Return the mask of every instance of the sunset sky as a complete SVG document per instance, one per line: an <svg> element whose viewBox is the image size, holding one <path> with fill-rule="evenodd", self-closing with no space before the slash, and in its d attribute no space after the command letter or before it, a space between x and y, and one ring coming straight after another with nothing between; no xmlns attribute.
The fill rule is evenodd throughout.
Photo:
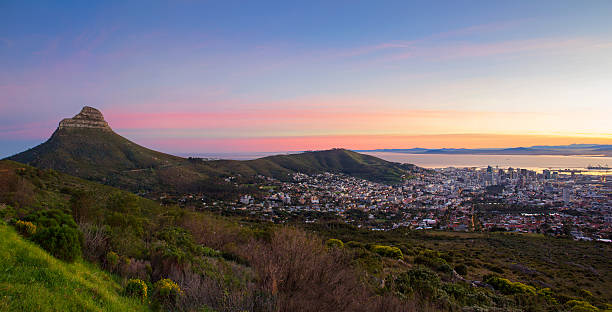
<svg viewBox="0 0 612 312"><path fill-rule="evenodd" d="M74 116L85 104L100 109L114 131L144 146L172 153L245 152L293 151L342 147L356 149L429 147L501 147L579 143L612 143L612 1L299 1L262 2L258 1L86 1L0 1L0 158L39 144L51 135L62 118Z"/></svg>

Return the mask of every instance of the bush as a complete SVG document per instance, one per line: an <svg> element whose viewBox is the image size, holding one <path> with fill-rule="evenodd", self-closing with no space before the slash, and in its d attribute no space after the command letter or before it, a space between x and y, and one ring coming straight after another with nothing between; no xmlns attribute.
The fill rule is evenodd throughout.
<svg viewBox="0 0 612 312"><path fill-rule="evenodd" d="M588 302L580 300L571 300L565 303L565 305L571 309L568 311L575 312L595 312L599 311L599 309L595 307Z"/></svg>
<svg viewBox="0 0 612 312"><path fill-rule="evenodd" d="M371 247L372 251L382 256L397 259L403 259L403 255L400 249L396 247L380 245L375 245Z"/></svg>
<svg viewBox="0 0 612 312"><path fill-rule="evenodd" d="M160 255L162 259L168 259L178 263L188 263L194 260L197 256L201 256L204 252L203 247L195 243L191 234L184 229L176 227L168 227L159 232L157 235L158 240L155 245L154 250Z"/></svg>
<svg viewBox="0 0 612 312"><path fill-rule="evenodd" d="M364 244L360 242L352 241L350 241L346 243L346 246L353 248L363 248L364 246Z"/></svg>
<svg viewBox="0 0 612 312"><path fill-rule="evenodd" d="M213 249L209 247L203 247L202 250L204 256L209 257L219 257L223 254L221 252Z"/></svg>
<svg viewBox="0 0 612 312"><path fill-rule="evenodd" d="M580 296L586 299L593 298L593 294L589 291L584 289L581 289L579 292Z"/></svg>
<svg viewBox="0 0 612 312"><path fill-rule="evenodd" d="M147 298L147 286L145 282L139 279L130 279L127 284L125 288L125 292L127 296L135 297L140 299L143 303Z"/></svg>
<svg viewBox="0 0 612 312"><path fill-rule="evenodd" d="M71 262L81 255L81 233L75 228L70 227L66 225L55 226L44 228L36 233L32 238L39 245L54 256L65 261Z"/></svg>
<svg viewBox="0 0 612 312"><path fill-rule="evenodd" d="M505 295L524 294L535 295L536 291L535 287L531 286L518 282L512 282L507 279L496 276L490 275L485 277L484 282L490 285L495 289L499 291Z"/></svg>
<svg viewBox="0 0 612 312"><path fill-rule="evenodd" d="M51 209L49 210L41 210L29 215L23 219L26 221L30 221L34 223L39 227L60 227L65 225L71 228L77 229L77 225L72 216L58 209Z"/></svg>
<svg viewBox="0 0 612 312"><path fill-rule="evenodd" d="M326 246L329 248L342 248L344 247L344 243L340 240L339 239L335 239L331 238L333 239L328 239L326 242Z"/></svg>
<svg viewBox="0 0 612 312"><path fill-rule="evenodd" d="M452 267L443 259L436 256L436 254L429 252L424 252L415 257L414 262L416 264L422 264L440 272L449 273L452 271Z"/></svg>
<svg viewBox="0 0 612 312"><path fill-rule="evenodd" d="M448 296L452 297L455 301L462 302L464 301L467 296L468 292L466 288L464 286L457 284L451 283L450 283L442 285L442 290L444 290Z"/></svg>
<svg viewBox="0 0 612 312"><path fill-rule="evenodd" d="M112 271L116 269L119 263L119 259L120 259L119 255L113 251L109 251L106 255L106 264L108 268L108 269Z"/></svg>
<svg viewBox="0 0 612 312"><path fill-rule="evenodd" d="M170 279L166 278L167 279L162 279L158 281L154 284L155 294L156 299L161 303L165 305L170 305L176 303L178 299L183 293L179 286L174 282Z"/></svg>
<svg viewBox="0 0 612 312"><path fill-rule="evenodd" d="M426 268L418 267L402 273L394 280L394 286L396 293L403 295L407 295L414 292L424 297L434 297L438 295L440 284L440 280L437 274Z"/></svg>
<svg viewBox="0 0 612 312"><path fill-rule="evenodd" d="M454 270L459 274L462 276L466 276L468 271L468 269L466 265L464 264L460 264L456 266L455 266Z"/></svg>
<svg viewBox="0 0 612 312"><path fill-rule="evenodd" d="M15 227L18 232L25 237L30 237L36 233L37 229L36 225L35 225L31 222L27 221L17 220L15 223Z"/></svg>

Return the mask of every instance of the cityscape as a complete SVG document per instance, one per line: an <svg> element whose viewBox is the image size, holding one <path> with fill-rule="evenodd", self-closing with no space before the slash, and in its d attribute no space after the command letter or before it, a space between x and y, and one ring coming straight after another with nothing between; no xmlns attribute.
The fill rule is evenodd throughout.
<svg viewBox="0 0 612 312"><path fill-rule="evenodd" d="M341 174L327 173L311 175L296 172L287 182L259 175L259 191L252 194L241 194L239 201L209 201L201 194L190 194L176 198L180 204L200 209L223 211L228 210L238 215L250 216L277 223L296 222L315 222L321 219L337 219L356 226L376 230L387 230L403 227L416 230L435 229L458 231L502 231L541 234L570 237L577 240L595 240L609 243L612 236L612 183L606 174L577 173L571 170L551 170L545 169L541 172L518 168L501 169L489 166L485 168L460 168L420 169L405 177L402 183L390 186ZM233 177L228 177L225 182L231 183Z"/></svg>

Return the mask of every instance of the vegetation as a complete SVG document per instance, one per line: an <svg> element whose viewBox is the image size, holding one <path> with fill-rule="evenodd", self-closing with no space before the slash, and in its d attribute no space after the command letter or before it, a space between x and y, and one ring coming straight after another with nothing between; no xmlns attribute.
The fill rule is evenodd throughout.
<svg viewBox="0 0 612 312"><path fill-rule="evenodd" d="M147 311L148 307L135 300L121 296L121 287L114 277L100 270L90 263L80 260L70 264L54 258L35 244L21 237L7 225L0 225L0 279L0 311Z"/></svg>
<svg viewBox="0 0 612 312"><path fill-rule="evenodd" d="M379 245L373 245L371 248L372 251L382 256L397 259L403 259L403 255L400 249L396 247Z"/></svg>
<svg viewBox="0 0 612 312"><path fill-rule="evenodd" d="M345 249L353 254L355 264L367 271L377 285L383 279L386 290L424 305L434 303L437 310L455 309L459 306L494 308L508 310L545 311L561 311L572 310L566 303L572 300L584 301L602 311L609 309L608 303L612 301L612 273L608 255L612 250L608 244L592 242L579 242L548 237L541 235L501 233L470 233L435 231L410 231L405 229L383 232L362 230L352 226L333 222L309 224L307 229L327 238L346 240ZM394 262L376 257L376 253L365 247L386 244L398 247L404 255L404 262ZM425 294L429 299L423 301Z"/></svg>
<svg viewBox="0 0 612 312"><path fill-rule="evenodd" d="M576 242L535 235L517 235L506 233L464 233L433 231L365 231L345 224L331 223L308 224L304 229L235 219L158 203L126 192L49 170L43 170L8 161L0 161L0 217L11 222L23 235L20 239L12 229L12 236L35 249L34 241L53 252L65 245L74 245L74 258L55 251L56 256L75 262L69 263L46 256L60 266L81 266L94 270L96 264L117 275L111 278L113 293L123 304L133 304L139 309L246 311L435 311L483 310L522 311L573 311L606 310L612 295L609 245L590 242ZM22 305L21 300L31 300L24 294L11 304ZM49 238L38 240L37 235L47 230ZM0 297L11 282L0 285ZM26 222L30 222L37 230L28 232ZM49 241L69 242L45 246ZM99 308L86 306L80 310L105 309ZM68 232L78 233L71 241ZM39 262L33 262L32 267L38 270ZM23 284L30 283L23 275Z"/></svg>
<svg viewBox="0 0 612 312"><path fill-rule="evenodd" d="M147 284L143 281L139 279L129 279L125 288L125 292L127 296L135 297L139 299L143 302L147 299L148 295L148 288Z"/></svg>

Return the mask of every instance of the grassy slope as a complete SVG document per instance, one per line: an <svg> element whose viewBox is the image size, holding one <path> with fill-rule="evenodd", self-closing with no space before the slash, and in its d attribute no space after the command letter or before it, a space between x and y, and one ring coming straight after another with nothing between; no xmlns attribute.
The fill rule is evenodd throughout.
<svg viewBox="0 0 612 312"><path fill-rule="evenodd" d="M129 298L120 296L121 287L111 276L92 265L83 261L78 261L72 264L68 264L53 257L33 243L25 240L21 237L11 228L5 225L0 225L0 300L0 311L148 311L147 306Z"/></svg>

